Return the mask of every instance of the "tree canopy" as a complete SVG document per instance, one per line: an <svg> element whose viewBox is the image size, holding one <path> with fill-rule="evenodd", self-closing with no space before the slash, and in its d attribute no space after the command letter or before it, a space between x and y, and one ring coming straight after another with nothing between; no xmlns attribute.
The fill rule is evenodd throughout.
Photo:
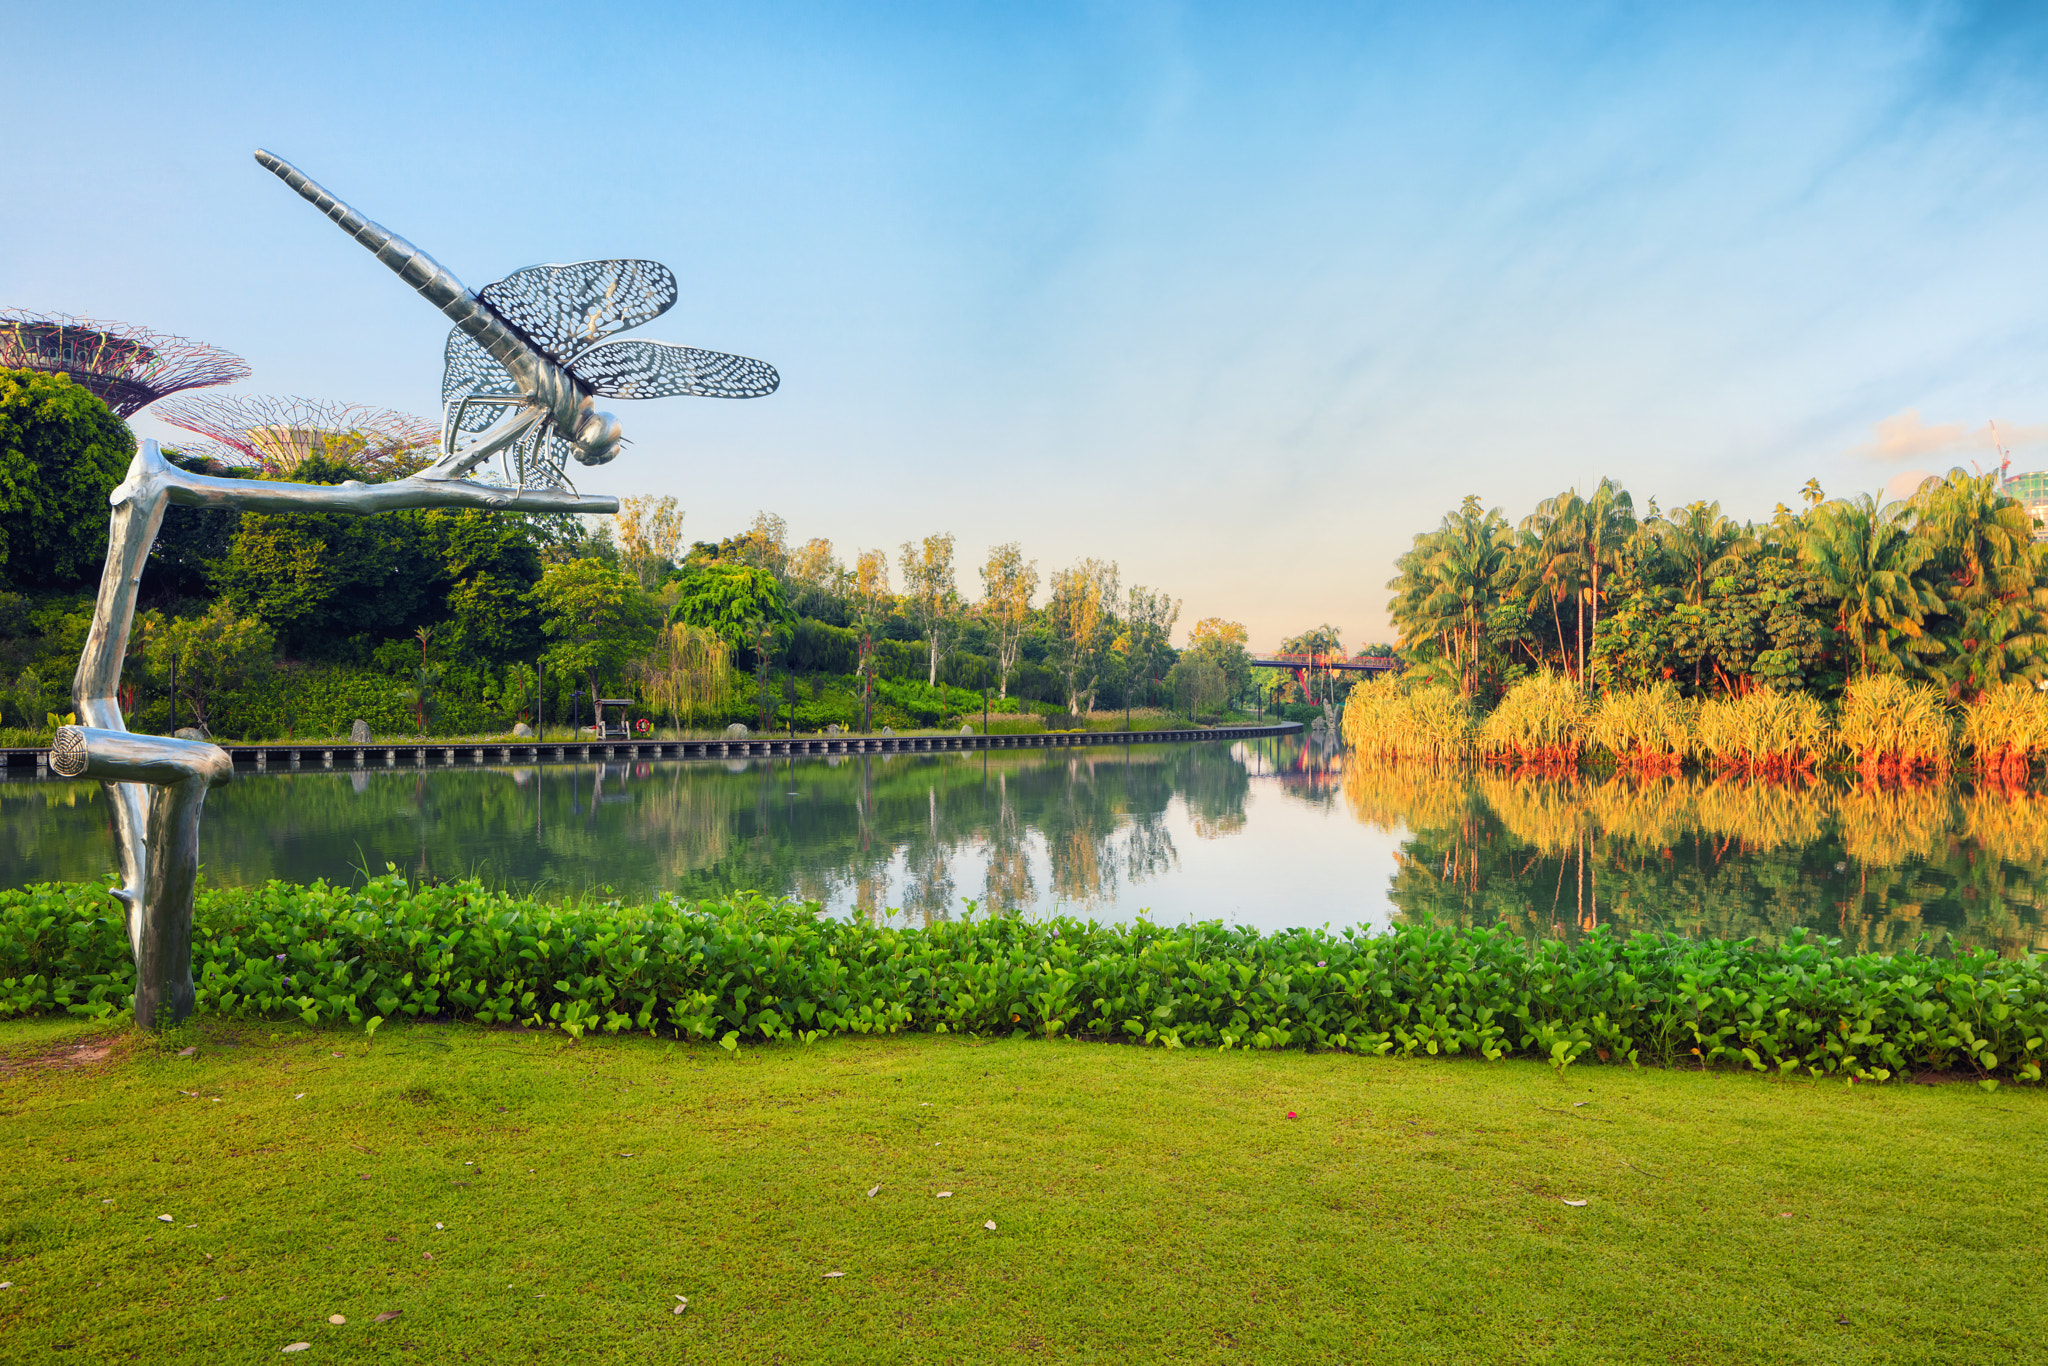
<svg viewBox="0 0 2048 1366"><path fill-rule="evenodd" d="M109 523L108 494L121 482L137 448L132 431L99 399L64 375L0 368L0 585L30 590L77 589L97 585L104 561Z"/></svg>

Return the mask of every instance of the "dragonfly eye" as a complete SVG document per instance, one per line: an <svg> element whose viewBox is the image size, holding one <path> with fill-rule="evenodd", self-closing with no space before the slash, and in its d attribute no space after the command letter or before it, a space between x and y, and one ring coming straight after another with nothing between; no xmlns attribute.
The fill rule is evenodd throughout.
<svg viewBox="0 0 2048 1366"><path fill-rule="evenodd" d="M590 466L607 463L616 457L623 442L623 431L620 423L612 414L604 412L590 412L581 424L573 444L575 457L579 463Z"/></svg>

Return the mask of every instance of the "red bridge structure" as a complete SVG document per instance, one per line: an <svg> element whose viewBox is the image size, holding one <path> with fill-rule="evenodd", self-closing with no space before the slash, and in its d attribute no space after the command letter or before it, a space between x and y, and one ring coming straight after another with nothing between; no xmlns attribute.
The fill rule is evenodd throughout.
<svg viewBox="0 0 2048 1366"><path fill-rule="evenodd" d="M1277 653L1251 656L1252 667L1284 669L1292 671L1305 696L1313 700L1310 679L1316 673L1328 674L1340 671L1372 673L1399 672L1401 662L1393 656L1345 656L1338 654L1311 654Z"/></svg>

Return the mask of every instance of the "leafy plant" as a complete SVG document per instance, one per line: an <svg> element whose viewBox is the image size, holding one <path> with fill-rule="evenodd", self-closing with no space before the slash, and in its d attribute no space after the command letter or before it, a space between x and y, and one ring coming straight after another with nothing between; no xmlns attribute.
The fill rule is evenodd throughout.
<svg viewBox="0 0 2048 1366"><path fill-rule="evenodd" d="M200 1009L227 1015L345 1022L369 1028L372 1019L455 1018L587 1032L640 1032L739 1045L839 1033L956 1032L1058 1036L1170 1046L1330 1049L1371 1054L1543 1058L1559 1069L1589 1062L1709 1066L1881 1081L1920 1069L2037 1083L2048 1041L2048 959L1972 952L1945 959L1913 953L1842 955L1833 942L1796 935L1783 944L1597 932L1573 943L1419 923L1387 932L1259 931L1212 922L1184 926L982 917L915 930L819 917L816 905L741 894L725 902L549 905L489 892L473 881L414 888L392 873L352 889L321 883L202 891L192 947ZM133 988L125 919L104 884L49 884L0 893L0 1015L59 1011L99 1018L124 1010Z"/></svg>

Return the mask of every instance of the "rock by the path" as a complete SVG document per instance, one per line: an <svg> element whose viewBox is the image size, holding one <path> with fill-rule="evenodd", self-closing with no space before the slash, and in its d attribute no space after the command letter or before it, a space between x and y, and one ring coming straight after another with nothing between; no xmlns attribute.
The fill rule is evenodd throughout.
<svg viewBox="0 0 2048 1366"><path fill-rule="evenodd" d="M370 743L372 731L365 720L358 718L352 724L350 732L350 742L359 745Z"/></svg>

